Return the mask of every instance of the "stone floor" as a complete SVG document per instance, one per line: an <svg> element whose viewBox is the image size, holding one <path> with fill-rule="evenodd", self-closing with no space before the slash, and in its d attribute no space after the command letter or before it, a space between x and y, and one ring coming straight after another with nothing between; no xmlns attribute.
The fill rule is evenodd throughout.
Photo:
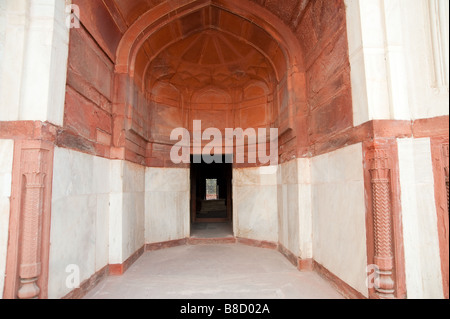
<svg viewBox="0 0 450 319"><path fill-rule="evenodd" d="M189 245L151 252L147 252L131 266L123 276L109 277L104 280L87 295L84 299L225 299L229 300L268 299L339 299L343 298L330 284L314 272L300 272L281 255L278 251L274 250L252 247L238 244L228 245Z"/></svg>
<svg viewBox="0 0 450 319"><path fill-rule="evenodd" d="M191 238L226 238L233 237L233 227L232 223L196 223L191 225Z"/></svg>

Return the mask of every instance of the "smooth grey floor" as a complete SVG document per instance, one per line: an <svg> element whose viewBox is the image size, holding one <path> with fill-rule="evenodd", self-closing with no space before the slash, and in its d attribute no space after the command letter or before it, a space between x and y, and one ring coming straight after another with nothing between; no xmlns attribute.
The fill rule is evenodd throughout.
<svg viewBox="0 0 450 319"><path fill-rule="evenodd" d="M268 249L258 248L237 244L228 245L189 245L151 252L147 252L131 266L123 276L112 276L105 279L87 295L85 299L237 299L338 299L343 298L330 284L314 272L300 272L277 251Z"/></svg>
<svg viewBox="0 0 450 319"><path fill-rule="evenodd" d="M191 238L226 238L233 237L233 226L231 222L229 223L195 223L191 225Z"/></svg>

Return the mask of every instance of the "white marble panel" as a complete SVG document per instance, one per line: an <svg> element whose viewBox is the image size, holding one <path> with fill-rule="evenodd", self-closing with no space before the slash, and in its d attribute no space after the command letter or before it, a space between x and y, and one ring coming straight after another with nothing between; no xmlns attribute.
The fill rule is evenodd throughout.
<svg viewBox="0 0 450 319"><path fill-rule="evenodd" d="M190 169L162 168L147 168L145 180L146 184L145 203L145 243L155 243L186 238L190 236Z"/></svg>
<svg viewBox="0 0 450 319"><path fill-rule="evenodd" d="M0 197L9 197L11 194L11 186L12 166L14 147L14 141L10 140L0 140Z"/></svg>
<svg viewBox="0 0 450 319"><path fill-rule="evenodd" d="M122 219L122 232L123 230L122 240L123 258L122 263L137 251L145 245L145 233L144 229L145 225L144 209L145 203L145 192L132 192L130 193L124 193L123 196Z"/></svg>
<svg viewBox="0 0 450 319"><path fill-rule="evenodd" d="M75 151L61 148L55 148L53 181L50 260L49 293L50 298L61 298L73 289L66 286L66 279L69 274L65 272L68 265L79 266L81 283L108 264L109 256L109 246L110 184L110 161Z"/></svg>
<svg viewBox="0 0 450 319"><path fill-rule="evenodd" d="M146 238L146 243L155 243L168 241L186 238L190 236L189 218L190 214L189 205L190 200L188 192L148 192L146 195L146 220L145 224Z"/></svg>
<svg viewBox="0 0 450 319"><path fill-rule="evenodd" d="M278 218L277 195L277 185L241 186L233 185L233 201L234 223L234 232L237 237L247 238L251 239L278 242Z"/></svg>
<svg viewBox="0 0 450 319"><path fill-rule="evenodd" d="M123 169L123 192L127 193L130 192L145 192L145 169L143 166L128 162L124 162Z"/></svg>
<svg viewBox="0 0 450 319"><path fill-rule="evenodd" d="M367 296L366 277L367 256L366 231L363 164L362 159L362 144L357 144L312 159L312 213L313 255L315 260L362 294Z"/></svg>
<svg viewBox="0 0 450 319"><path fill-rule="evenodd" d="M0 140L0 299L2 298L4 286L4 277L6 266L7 249L9 229L10 205L11 190L12 168L14 145L14 141L10 140Z"/></svg>
<svg viewBox="0 0 450 319"><path fill-rule="evenodd" d="M66 280L69 274L65 272L68 265L76 265L80 272L80 282L86 280L95 273L96 265L96 229L95 220L97 212L97 204L95 195L87 196L74 196L61 199L53 202L52 207L51 235L50 246L49 283L49 298L61 298L72 290L72 287L66 287Z"/></svg>
<svg viewBox="0 0 450 319"><path fill-rule="evenodd" d="M146 184L145 189L148 192L156 191L157 192L190 192L190 169L166 168L146 168L146 176L145 180Z"/></svg>
<svg viewBox="0 0 450 319"><path fill-rule="evenodd" d="M298 182L298 162L297 160L293 160L291 161L280 165L280 169L278 171L281 176L280 175L281 180L281 184L285 185L286 184L297 184Z"/></svg>
<svg viewBox="0 0 450 319"><path fill-rule="evenodd" d="M403 231L405 252L406 285L408 298L416 299L443 298L442 276L440 264L440 257L437 224L437 217L434 190L434 181L431 156L431 148L429 139L399 139L398 144L400 175Z"/></svg>
<svg viewBox="0 0 450 319"><path fill-rule="evenodd" d="M119 264L123 262L123 251L122 246L123 238L122 223L123 197L123 193L111 193L109 196L110 207L109 212L109 264Z"/></svg>
<svg viewBox="0 0 450 319"><path fill-rule="evenodd" d="M94 158L93 156L67 149L57 148L55 150L54 171L53 175L54 175L52 191L52 198L54 201L63 198L86 195L94 193L93 184L94 186L94 179L92 178L94 173Z"/></svg>
<svg viewBox="0 0 450 319"><path fill-rule="evenodd" d="M299 224L300 226L299 205L299 185L295 184L288 184L285 190L284 190L287 194L287 201L286 205L284 205L287 209L287 215L284 217L288 220L287 227L287 240L285 246L287 248L293 253L297 256L300 256L300 242L299 238L300 234Z"/></svg>
<svg viewBox="0 0 450 319"><path fill-rule="evenodd" d="M144 236L145 202L145 167L125 161L111 161L111 176L110 174L111 185L109 219L109 264L120 264L125 261L145 244Z"/></svg>
<svg viewBox="0 0 450 319"><path fill-rule="evenodd" d="M313 257L313 250L312 215L312 203L311 205L312 197L312 188L311 184L298 184L298 198L299 220L298 218L299 226L298 230L299 234L299 257L303 259L309 259Z"/></svg>
<svg viewBox="0 0 450 319"><path fill-rule="evenodd" d="M96 240L95 242L96 246L95 250L96 252L95 271L99 271L104 267L109 264L109 218L110 196L109 194L98 194L97 197L97 208L95 224L96 228L95 227Z"/></svg>
<svg viewBox="0 0 450 319"><path fill-rule="evenodd" d="M362 144L358 143L333 152L318 156L312 159L312 175L314 184L323 183L329 183L347 181L360 181L363 176Z"/></svg>
<svg viewBox="0 0 450 319"><path fill-rule="evenodd" d="M314 236L313 247L314 259L352 287L367 296L366 277L367 255L365 220L364 182L346 182L341 184L336 183L313 185L312 202L314 211L313 216L313 232Z"/></svg>
<svg viewBox="0 0 450 319"><path fill-rule="evenodd" d="M308 158L299 158L301 159L297 159L297 163L298 183L301 184L310 184L311 182L311 160Z"/></svg>

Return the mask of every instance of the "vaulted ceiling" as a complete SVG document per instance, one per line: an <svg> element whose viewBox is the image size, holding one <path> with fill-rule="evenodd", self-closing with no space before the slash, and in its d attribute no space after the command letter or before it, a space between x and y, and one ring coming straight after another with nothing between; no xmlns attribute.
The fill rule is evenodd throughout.
<svg viewBox="0 0 450 319"><path fill-rule="evenodd" d="M190 7L194 8L198 3L202 3L214 5L218 7L227 5L228 0L73 0L73 3L79 6L80 10L80 19L88 31L98 40L100 45L111 60L116 61L116 52L122 38L133 25L149 11L162 12L164 8L174 8L173 12L169 13L166 18L179 14L179 10L177 6L181 3L187 8L187 11L191 11ZM245 3L250 10L253 5L266 10L285 23L294 33L310 0L240 0L239 3ZM235 18L225 22L230 28L245 27L241 23L236 24ZM205 21L194 21L193 23L201 23L205 24ZM267 23L272 24L269 20Z"/></svg>
<svg viewBox="0 0 450 319"><path fill-rule="evenodd" d="M168 0L103 0L104 4L113 15L119 28L123 32L137 20L141 15L160 4ZM306 6L310 0L241 0L244 1L251 1L267 9L276 15L289 26L295 29L299 22L303 12Z"/></svg>
<svg viewBox="0 0 450 319"><path fill-rule="evenodd" d="M177 87L189 87L193 89L199 89L209 85L224 88L243 87L245 83L254 80L269 82L276 80L271 66L265 56L248 44L230 35L218 30L210 29L199 33L195 33L176 43L166 49L154 59L146 71L146 77L150 82L148 88L158 81L166 81Z"/></svg>
<svg viewBox="0 0 450 319"><path fill-rule="evenodd" d="M287 53L281 46L277 37L270 33L260 24L265 23L273 28L272 21L256 22L258 18L254 12L256 7L274 15L268 17L277 17L288 29L295 30L309 0L241 0L237 1L223 0L73 0L80 9L80 20L118 68L122 67L133 76L137 84L144 89L162 79L178 86L188 83L191 87L198 88L213 85L224 87L235 87L252 80L259 80L267 83L281 80L287 69ZM246 5L247 17L234 13L236 3ZM125 52L128 60L121 57L120 52Z"/></svg>

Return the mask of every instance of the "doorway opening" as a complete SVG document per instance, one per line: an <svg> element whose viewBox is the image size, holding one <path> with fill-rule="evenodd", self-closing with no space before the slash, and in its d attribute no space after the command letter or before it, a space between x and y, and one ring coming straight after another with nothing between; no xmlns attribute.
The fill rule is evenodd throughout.
<svg viewBox="0 0 450 319"><path fill-rule="evenodd" d="M232 164L226 162L227 155L222 155L222 163L205 163L203 160L199 163L194 163L194 156L191 157L191 237L204 238L218 238L233 237L232 214Z"/></svg>

